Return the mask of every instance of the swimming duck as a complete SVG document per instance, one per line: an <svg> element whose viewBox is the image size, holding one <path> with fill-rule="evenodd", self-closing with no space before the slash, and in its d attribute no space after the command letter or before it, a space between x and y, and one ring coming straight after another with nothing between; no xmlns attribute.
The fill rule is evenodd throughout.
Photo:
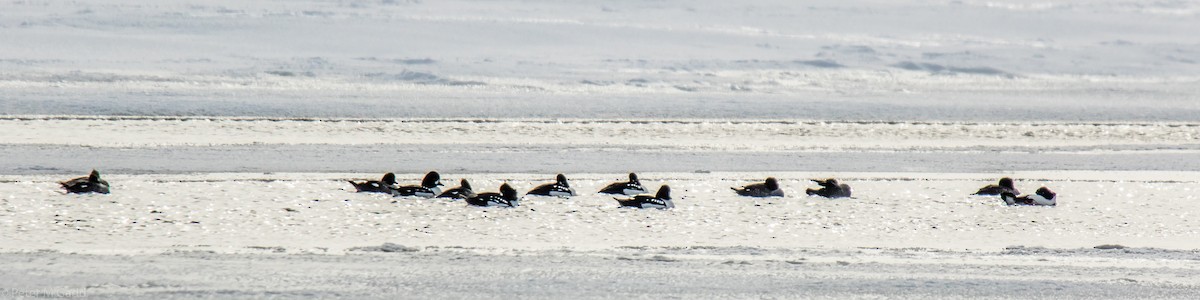
<svg viewBox="0 0 1200 300"><path fill-rule="evenodd" d="M769 177L763 183L759 183L748 185L738 188L732 188L738 195L754 197L783 197L784 193L774 177Z"/></svg>
<svg viewBox="0 0 1200 300"><path fill-rule="evenodd" d="M453 188L446 191L437 197L439 198L466 199L476 196L476 194L473 190L467 179L461 179L459 187Z"/></svg>
<svg viewBox="0 0 1200 300"><path fill-rule="evenodd" d="M1008 205L1012 206L1016 205L1039 206L1056 206L1056 193L1055 193L1046 187L1041 187L1033 195L1023 195L1019 197L1012 193L1006 192L1001 194L1001 199Z"/></svg>
<svg viewBox="0 0 1200 300"><path fill-rule="evenodd" d="M670 192L670 187L667 185L662 185L655 195L638 195L628 199L623 199L615 198L622 207L649 208L664 209L675 208L671 199Z"/></svg>
<svg viewBox="0 0 1200 300"><path fill-rule="evenodd" d="M439 187L444 185L440 181L440 175L435 171L430 171L424 178L420 186L402 186L395 189L394 196L414 196L427 198L431 198L440 194L441 190Z"/></svg>
<svg viewBox="0 0 1200 300"><path fill-rule="evenodd" d="M831 178L823 180L811 180L817 183L822 187L819 189L807 189L806 192L809 196L814 195L830 198L838 198L851 197L851 188L846 184L840 184L836 179Z"/></svg>
<svg viewBox="0 0 1200 300"><path fill-rule="evenodd" d="M628 195L635 195L644 194L649 192L646 188L641 185L636 174L634 173L629 173L629 180L625 182L616 182L609 185L600 190L599 193L607 194Z"/></svg>
<svg viewBox="0 0 1200 300"><path fill-rule="evenodd" d="M100 178L99 172L93 169L89 175L90 176L76 178L66 181L60 183L64 189L66 189L68 193L97 193L106 194L110 193L110 186L108 182Z"/></svg>
<svg viewBox="0 0 1200 300"><path fill-rule="evenodd" d="M481 193L466 199L467 205L485 207L514 207L519 206L518 192L505 182L500 188L500 193Z"/></svg>
<svg viewBox="0 0 1200 300"><path fill-rule="evenodd" d="M1014 187L1013 179L1006 177L999 179L998 184L993 184L985 186L981 188L976 192L971 195L977 195L992 196L999 195L1006 192L1016 195L1020 194L1019 190Z"/></svg>
<svg viewBox="0 0 1200 300"><path fill-rule="evenodd" d="M527 195L551 196L562 197L566 197L575 196L576 194L574 189L570 187L566 177L562 174L557 174L556 178L556 182L544 184L534 188L527 193Z"/></svg>
<svg viewBox="0 0 1200 300"><path fill-rule="evenodd" d="M394 193L397 184L394 174L389 172L383 175L383 177L379 180L370 180L358 182L352 180L348 181L350 183L355 187L357 192L364 192L385 193L390 194Z"/></svg>

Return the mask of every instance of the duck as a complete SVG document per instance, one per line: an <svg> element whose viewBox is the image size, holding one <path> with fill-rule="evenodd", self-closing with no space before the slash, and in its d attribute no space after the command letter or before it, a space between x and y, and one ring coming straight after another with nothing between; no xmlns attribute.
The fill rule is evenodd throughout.
<svg viewBox="0 0 1200 300"><path fill-rule="evenodd" d="M629 180L625 182L616 182L609 185L600 190L599 193L605 194L628 195L632 196L636 195L650 193L640 182L637 175L634 173L629 173Z"/></svg>
<svg viewBox="0 0 1200 300"><path fill-rule="evenodd" d="M506 183L499 188L500 193L481 193L466 199L466 203L470 206L487 207L515 207L519 206L518 192Z"/></svg>
<svg viewBox="0 0 1200 300"><path fill-rule="evenodd" d="M446 191L436 197L440 198L463 199L467 199L476 196L476 195L467 179L461 179L459 187L453 188Z"/></svg>
<svg viewBox="0 0 1200 300"><path fill-rule="evenodd" d="M395 189L394 196L413 196L427 198L435 197L441 193L440 186L444 186L440 181L440 174L435 171L430 171L424 178L421 185L417 186L412 185L399 187Z"/></svg>
<svg viewBox="0 0 1200 300"><path fill-rule="evenodd" d="M851 197L851 188L846 184L839 184L838 180L831 178L822 180L816 179L811 180L822 187L819 189L807 189L806 192L809 196L815 195L828 198L842 198Z"/></svg>
<svg viewBox="0 0 1200 300"><path fill-rule="evenodd" d="M665 209L670 209L675 207L671 199L669 186L664 184L658 190L656 194L652 195L647 194L641 195L637 195L631 198L627 199L613 198L619 202L620 207L646 208Z"/></svg>
<svg viewBox="0 0 1200 300"><path fill-rule="evenodd" d="M769 177L764 181L766 182L747 185L739 188L731 188L739 195L753 197L783 197L784 193L774 177Z"/></svg>
<svg viewBox="0 0 1200 300"><path fill-rule="evenodd" d="M544 184L534 188L527 193L527 195L551 196L562 197L568 197L575 196L576 194L575 190L570 187L566 177L562 174L557 174L556 178L556 182Z"/></svg>
<svg viewBox="0 0 1200 300"><path fill-rule="evenodd" d="M998 184L993 184L985 186L981 188L976 192L971 195L992 196L1000 195L1007 192L1016 195L1020 194L1019 190L1015 188L1014 184L1012 179L1008 177L1004 177L999 180Z"/></svg>
<svg viewBox="0 0 1200 300"><path fill-rule="evenodd" d="M390 194L394 193L397 186L394 173L389 172L383 175L381 179L377 181L375 180L357 181L349 180L347 181L356 188L356 192L364 192L383 193Z"/></svg>
<svg viewBox="0 0 1200 300"><path fill-rule="evenodd" d="M89 176L76 178L66 181L60 182L61 186L69 193L83 194L84 193L91 193L110 194L110 186L108 182L100 178L100 174L97 170L92 170Z"/></svg>
<svg viewBox="0 0 1200 300"><path fill-rule="evenodd" d="M1027 206L1056 206L1056 193L1045 187L1040 187L1034 194L1018 196L1015 193L1005 192L1000 195L1001 198L1007 205L1012 206L1022 205Z"/></svg>

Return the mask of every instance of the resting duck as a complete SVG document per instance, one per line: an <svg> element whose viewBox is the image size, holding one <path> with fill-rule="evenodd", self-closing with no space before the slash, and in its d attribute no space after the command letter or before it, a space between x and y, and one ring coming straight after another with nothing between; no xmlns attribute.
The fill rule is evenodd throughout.
<svg viewBox="0 0 1200 300"><path fill-rule="evenodd" d="M518 192L505 182L500 188L500 193L482 193L466 199L467 205L485 207L514 207L519 206Z"/></svg>
<svg viewBox="0 0 1200 300"><path fill-rule="evenodd" d="M1016 205L1039 206L1056 206L1056 193L1045 187L1041 187L1034 193L1036 194L1017 196L1015 194L1006 192L1001 194L1001 199L1008 205L1012 206Z"/></svg>
<svg viewBox="0 0 1200 300"><path fill-rule="evenodd" d="M732 188L738 195L754 197L783 197L784 193L774 177L769 177L763 183L759 183L748 185L738 188Z"/></svg>
<svg viewBox="0 0 1200 300"><path fill-rule="evenodd" d="M811 180L817 183L822 187L819 189L807 189L806 192L809 196L815 195L828 198L840 198L851 197L851 188L846 184L840 184L836 179L831 178L823 180Z"/></svg>
<svg viewBox="0 0 1200 300"><path fill-rule="evenodd" d="M533 189L528 192L527 195L551 196L562 197L568 197L575 196L576 194L574 189L570 187L566 177L562 174L558 174L556 177L556 182L544 184Z"/></svg>
<svg viewBox="0 0 1200 300"><path fill-rule="evenodd" d="M466 179L461 179L460 186L446 191L437 197L440 198L467 199L476 196L476 194L469 183Z"/></svg>
<svg viewBox="0 0 1200 300"><path fill-rule="evenodd" d="M424 178L420 186L402 186L395 189L394 196L414 196L428 198L434 197L441 193L439 186L444 186L440 181L440 175L435 171L430 171Z"/></svg>
<svg viewBox="0 0 1200 300"><path fill-rule="evenodd" d="M606 194L629 195L635 195L644 194L649 192L646 188L641 185L636 174L634 173L629 173L629 180L626 182L616 182L609 185L600 190L599 193Z"/></svg>
<svg viewBox="0 0 1200 300"><path fill-rule="evenodd" d="M981 188L976 192L973 195L993 196L1000 195L1007 192L1016 195L1020 194L1019 190L1014 187L1013 179L1006 177L999 179L998 184L994 184L985 186Z"/></svg>
<svg viewBox="0 0 1200 300"><path fill-rule="evenodd" d="M664 209L675 208L671 199L670 192L670 187L667 185L662 185L655 195L638 195L628 199L623 199L615 198L622 207L649 208Z"/></svg>
<svg viewBox="0 0 1200 300"><path fill-rule="evenodd" d="M90 176L76 178L66 181L60 183L67 193L93 193L110 194L110 186L108 182L100 178L99 172L93 169L89 175Z"/></svg>
<svg viewBox="0 0 1200 300"><path fill-rule="evenodd" d="M383 175L383 176L379 181L371 180L357 182L352 180L348 181L350 183L355 187L357 192L364 192L385 193L390 194L394 193L397 184L394 174L389 172Z"/></svg>

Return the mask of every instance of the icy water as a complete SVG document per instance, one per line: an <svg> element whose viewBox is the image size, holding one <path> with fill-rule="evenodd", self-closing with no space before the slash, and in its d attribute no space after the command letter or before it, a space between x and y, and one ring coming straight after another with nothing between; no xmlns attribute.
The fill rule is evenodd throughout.
<svg viewBox="0 0 1200 300"><path fill-rule="evenodd" d="M0 162L0 171L9 174L69 174L82 166L120 173L250 172L419 172L441 170L463 173L576 173L750 171L892 172L1005 172L1039 170L1130 171L1200 171L1200 161L1190 158L1200 155L1200 127L1192 122L865 122L778 120L665 119L391 119L220 117L65 117L27 116L0 118L0 130L7 133L0 150L8 159Z"/></svg>
<svg viewBox="0 0 1200 300"><path fill-rule="evenodd" d="M1016 245L1074 248L1105 244L1182 249L1196 249L1200 225L1193 216L1200 207L1196 194L1200 180L1194 172L1009 172L1027 194L1044 185L1059 193L1058 207L1007 207L995 196L968 196L979 187L995 181L991 174L851 173L640 173L643 183L652 190L670 184L676 209L662 211L618 208L614 196L594 193L606 184L623 179L625 174L568 174L580 196L568 198L525 196L519 208L469 208L464 202L358 193L344 180L356 176L305 173L271 174L109 175L113 195L63 195L50 176L5 176L1 184L3 229L12 243L1 247L11 250L48 248L82 252L154 252L180 245L207 245L200 249L235 253L252 246L279 246L304 252L317 250L340 252L352 247L390 242L418 246L482 246L527 249L583 248L602 249L623 246L739 246L772 248L829 247L940 248L950 250L996 250ZM520 174L464 174L442 171L446 185L455 187L460 178L468 179L479 192L496 190L505 182L522 192L553 179L552 175ZM809 178L821 178L835 175L854 189L853 199L831 199L805 196L804 189L817 187ZM730 188L761 181L767 176L777 176L788 196L779 198L738 197ZM415 184L422 174L397 174L403 184Z"/></svg>

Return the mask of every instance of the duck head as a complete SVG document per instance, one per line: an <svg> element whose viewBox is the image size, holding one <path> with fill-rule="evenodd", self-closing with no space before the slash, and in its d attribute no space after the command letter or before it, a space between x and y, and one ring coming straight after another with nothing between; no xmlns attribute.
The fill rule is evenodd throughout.
<svg viewBox="0 0 1200 300"><path fill-rule="evenodd" d="M664 184L660 188L657 192L656 197L658 199L669 200L671 199L670 192L671 190L669 186Z"/></svg>
<svg viewBox="0 0 1200 300"><path fill-rule="evenodd" d="M519 193L513 188L509 184L505 183L500 188L500 192L503 198L509 202L511 206L519 206Z"/></svg>
<svg viewBox="0 0 1200 300"><path fill-rule="evenodd" d="M766 188L773 191L779 189L779 185L776 178L772 177L768 177L765 182L765 184Z"/></svg>
<svg viewBox="0 0 1200 300"><path fill-rule="evenodd" d="M433 188L444 185L440 181L440 174L435 171L431 171L425 176L422 182L422 186L428 188Z"/></svg>
<svg viewBox="0 0 1200 300"><path fill-rule="evenodd" d="M1015 189L1013 180L1010 178L1006 177L999 179L999 186L1011 189Z"/></svg>
<svg viewBox="0 0 1200 300"><path fill-rule="evenodd" d="M566 177L562 174L557 174L556 179L556 183L564 187L570 187Z"/></svg>
<svg viewBox="0 0 1200 300"><path fill-rule="evenodd" d="M1055 199L1056 195L1056 193L1055 193L1046 187L1040 187L1036 192L1036 194L1046 199L1050 200Z"/></svg>

